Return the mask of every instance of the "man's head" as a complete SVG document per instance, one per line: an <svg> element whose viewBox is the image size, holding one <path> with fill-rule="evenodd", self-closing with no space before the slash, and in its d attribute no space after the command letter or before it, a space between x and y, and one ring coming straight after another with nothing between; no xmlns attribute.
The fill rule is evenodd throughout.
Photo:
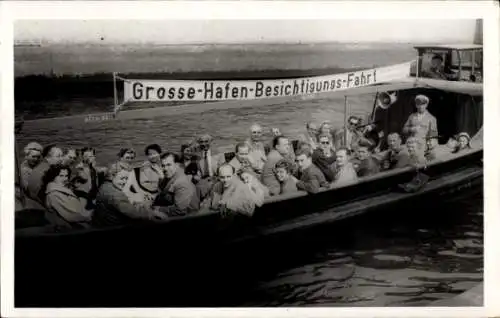
<svg viewBox="0 0 500 318"><path fill-rule="evenodd" d="M224 189L226 189L230 186L235 172L234 167L226 163L220 166L218 170L218 177L219 181L223 184Z"/></svg>
<svg viewBox="0 0 500 318"><path fill-rule="evenodd" d="M27 162L29 166L33 167L35 166L41 161L43 148L40 144L35 142L30 142L24 149L25 159Z"/></svg>
<svg viewBox="0 0 500 318"><path fill-rule="evenodd" d="M212 140L212 138L210 135L206 134L205 134L201 136L200 136L197 141L199 146L202 151L208 151L210 148Z"/></svg>
<svg viewBox="0 0 500 318"><path fill-rule="evenodd" d="M290 146L288 138L287 138L283 136L278 136L273 139L273 148L275 149L283 156L288 154L290 150Z"/></svg>
<svg viewBox="0 0 500 318"><path fill-rule="evenodd" d="M370 151L368 147L369 146L363 145L359 145L357 149L357 158L361 161L368 159L370 155Z"/></svg>
<svg viewBox="0 0 500 318"><path fill-rule="evenodd" d="M73 149L67 149L67 150L64 156L64 164L70 166L74 164L77 161L78 157L76 151Z"/></svg>
<svg viewBox="0 0 500 318"><path fill-rule="evenodd" d="M348 119L348 128L350 131L354 131L361 123L361 119L355 116L350 116Z"/></svg>
<svg viewBox="0 0 500 318"><path fill-rule="evenodd" d="M443 57L442 59L441 55L434 55L431 60L431 67L435 69L440 67L443 61Z"/></svg>
<svg viewBox="0 0 500 318"><path fill-rule="evenodd" d="M325 151L331 149L331 142L330 135L325 134L321 134L318 138L319 145L322 150Z"/></svg>
<svg viewBox="0 0 500 318"><path fill-rule="evenodd" d="M63 159L63 150L55 145L50 145L46 147L45 147L42 153L43 156L51 166L58 165L62 163Z"/></svg>
<svg viewBox="0 0 500 318"><path fill-rule="evenodd" d="M282 183L286 181L290 178L291 172L291 167L289 163L285 160L281 159L283 160L278 161L275 167L275 173L277 180L281 183Z"/></svg>
<svg viewBox="0 0 500 318"><path fill-rule="evenodd" d="M255 142L261 141L262 139L263 132L262 127L258 124L253 124L250 128L251 140Z"/></svg>
<svg viewBox="0 0 500 318"><path fill-rule="evenodd" d="M81 148L82 159L83 163L84 163L90 166L95 166L96 164L96 159L95 150L94 148L86 147L82 149Z"/></svg>
<svg viewBox="0 0 500 318"><path fill-rule="evenodd" d="M394 133L389 134L387 137L387 142L390 150L396 150L396 151L400 149L402 140L399 134L394 132Z"/></svg>
<svg viewBox="0 0 500 318"><path fill-rule="evenodd" d="M348 150L345 148L341 148L336 151L336 163L337 167L342 167L346 165L348 161Z"/></svg>
<svg viewBox="0 0 500 318"><path fill-rule="evenodd" d="M148 158L149 162L156 164L160 162L160 156L162 151L161 147L157 144L149 144L145 149L145 154Z"/></svg>
<svg viewBox="0 0 500 318"><path fill-rule="evenodd" d="M429 99L427 96L423 95L417 95L415 98L415 103L417 110L418 113L424 113L427 109L429 103Z"/></svg>
<svg viewBox="0 0 500 318"><path fill-rule="evenodd" d="M309 168L312 163L311 153L309 151L301 150L297 153L296 157L296 161L298 165L300 170L303 171L308 168Z"/></svg>
<svg viewBox="0 0 500 318"><path fill-rule="evenodd" d="M248 144L244 143L238 143L235 148L235 155L237 159L240 163L247 162L248 162L249 151L249 147Z"/></svg>
<svg viewBox="0 0 500 318"><path fill-rule="evenodd" d="M312 122L308 122L306 125L307 133L308 131L309 136L316 136L318 134L319 130L318 126L317 124Z"/></svg>
<svg viewBox="0 0 500 318"><path fill-rule="evenodd" d="M160 158L162 167L165 174L166 178L172 178L180 167L179 168L180 162L180 158L177 154L169 152L162 154Z"/></svg>
<svg viewBox="0 0 500 318"><path fill-rule="evenodd" d="M331 125L329 121L325 121L320 125L319 132L321 134L331 134Z"/></svg>

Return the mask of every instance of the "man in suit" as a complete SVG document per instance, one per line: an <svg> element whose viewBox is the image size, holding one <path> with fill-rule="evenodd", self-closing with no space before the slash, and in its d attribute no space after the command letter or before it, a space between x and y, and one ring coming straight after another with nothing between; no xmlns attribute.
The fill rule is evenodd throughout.
<svg viewBox="0 0 500 318"><path fill-rule="evenodd" d="M198 211L200 206L200 201L194 184L189 180L181 166L181 158L176 154L167 152L161 155L161 161L164 172L165 178L161 185L161 191L153 203L154 206L160 206L159 211L164 213L169 216L183 216Z"/></svg>
<svg viewBox="0 0 500 318"><path fill-rule="evenodd" d="M211 144L213 139L209 134L205 134L197 138L197 144L199 152L199 161L198 161L201 178L196 186L198 191L198 195L202 201L206 196L216 180L217 171L218 167L221 162L220 158L212 154Z"/></svg>

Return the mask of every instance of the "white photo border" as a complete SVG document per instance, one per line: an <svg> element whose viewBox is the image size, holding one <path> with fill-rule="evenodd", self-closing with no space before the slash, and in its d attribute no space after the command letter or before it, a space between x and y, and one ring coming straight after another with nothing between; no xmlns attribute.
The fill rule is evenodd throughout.
<svg viewBox="0 0 500 318"><path fill-rule="evenodd" d="M500 315L500 307L497 287L500 283L500 250L496 245L500 242L499 191L500 171L497 144L500 118L499 73L500 48L499 43L499 5L493 1L368 1L315 2L287 1L265 2L258 1L228 2L97 1L0 1L0 103L2 136L0 149L1 259L1 315L7 317L161 317L165 316L186 317L195 316L202 317L250 317L258 315L268 317L442 317L488 317ZM484 153L484 200L485 204L484 219L484 285L485 289L484 306L476 308L458 307L454 308L412 307L390 308L265 308L247 309L243 308L193 309L137 309L20 309L14 308L13 244L14 212L14 168L14 96L13 35L14 21L22 19L134 19L138 20L179 19L358 19L396 19L404 23L404 19L415 19L415 17L422 19L483 19L484 49L484 92L485 96L484 141L487 149Z"/></svg>

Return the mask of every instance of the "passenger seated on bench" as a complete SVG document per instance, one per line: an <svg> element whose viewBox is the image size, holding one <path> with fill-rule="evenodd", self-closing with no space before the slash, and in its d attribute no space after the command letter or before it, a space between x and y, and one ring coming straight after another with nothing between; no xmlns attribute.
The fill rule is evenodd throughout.
<svg viewBox="0 0 500 318"><path fill-rule="evenodd" d="M258 179L255 175L252 169L247 167L239 170L239 176L243 183L248 186L251 191L249 192L253 195L252 198L258 208L263 205L265 198L269 196L269 191Z"/></svg>
<svg viewBox="0 0 500 318"><path fill-rule="evenodd" d="M425 158L424 151L420 148L420 144L418 139L414 137L409 137L406 142L406 150L403 151L407 153L407 156L401 156L395 168L413 167L417 167L417 166L426 164L426 160Z"/></svg>
<svg viewBox="0 0 500 318"><path fill-rule="evenodd" d="M374 158L378 160L381 164L381 170L383 171L401 167L401 165L406 163L408 159L408 153L406 150L406 146L403 145L400 135L397 132L391 133L387 136L387 143L389 148L387 150L374 155Z"/></svg>
<svg viewBox="0 0 500 318"><path fill-rule="evenodd" d="M123 190L132 202L144 202L148 201L153 202L159 192L159 183L164 177L160 160L160 155L162 151L160 146L156 144L152 144L147 146L144 151L145 154L149 159L143 163L142 166L134 168L131 172L126 185L124 186Z"/></svg>
<svg viewBox="0 0 500 318"><path fill-rule="evenodd" d="M225 215L229 213L234 213L249 216L253 215L256 205L253 199L254 196L248 186L243 183L240 178L236 177L234 168L230 165L224 162L218 169L218 180L214 185L206 198L201 205L202 208L207 208L212 210L216 210Z"/></svg>
<svg viewBox="0 0 500 318"><path fill-rule="evenodd" d="M96 199L96 209L93 214L92 219L92 224L96 226L108 226L130 224L140 221L159 221L167 219L167 215L158 211L158 209L153 208L147 203L131 203L128 198L122 190L130 176L130 172L117 166L108 170L105 181L99 189Z"/></svg>
<svg viewBox="0 0 500 318"><path fill-rule="evenodd" d="M56 165L49 168L43 178L43 183L42 188L45 195L45 205L47 209L46 217L52 224L66 228L81 227L88 227L93 211L85 209L86 200L78 198L69 186L70 170L67 166Z"/></svg>
<svg viewBox="0 0 500 318"><path fill-rule="evenodd" d="M49 145L44 148L42 152L43 159L32 171L27 184L27 195L32 199L44 205L45 199L45 193L42 188L43 184L43 177L50 167L60 165L63 160L63 154L62 149L54 145Z"/></svg>
<svg viewBox="0 0 500 318"><path fill-rule="evenodd" d="M24 159L20 166L20 170L21 178L23 186L23 191L25 191L27 187L29 178L32 172L42 160L42 155L43 147L39 143L35 142L30 142L24 149Z"/></svg>
<svg viewBox="0 0 500 318"><path fill-rule="evenodd" d="M444 145L439 145L438 140L438 135L435 133L431 133L427 138L426 145L426 149L424 154L427 161L430 162L435 160L451 152L451 150L448 146Z"/></svg>
<svg viewBox="0 0 500 318"><path fill-rule="evenodd" d="M274 171L276 163L285 158L290 151L290 146L288 138L284 136L279 136L274 138L273 143L273 149L268 153L267 160L263 168L262 177L262 182L269 190L271 196L280 194L280 184L276 177ZM294 164L290 162L290 167Z"/></svg>
<svg viewBox="0 0 500 318"><path fill-rule="evenodd" d="M263 141L263 131L262 127L258 124L253 124L250 128L250 134L251 132L250 138L245 141L249 146L249 155L254 163L257 165L258 169L262 169L266 161L266 149L265 145Z"/></svg>
<svg viewBox="0 0 500 318"><path fill-rule="evenodd" d="M192 146L185 144L181 146L182 159L181 157L181 165L186 175L190 181L194 184L198 183L201 177L201 173L198 164L199 159L196 155L194 150Z"/></svg>
<svg viewBox="0 0 500 318"><path fill-rule="evenodd" d="M369 149L370 146L365 144L361 142L358 147L356 153L356 157L353 161L353 166L356 172L358 177L364 177L376 174L380 171L379 163L373 158L372 154Z"/></svg>
<svg viewBox="0 0 500 318"><path fill-rule="evenodd" d="M235 171L239 172L239 171L243 169L248 170L252 173L257 177L260 177L262 170L258 163L254 161L254 159L249 155L250 151L250 146L246 143L238 143L235 148L235 157L228 163L234 167Z"/></svg>
<svg viewBox="0 0 500 318"><path fill-rule="evenodd" d="M222 157L216 156L212 154L212 149L211 147L213 140L211 136L207 134L204 134L197 138L196 143L196 149L199 154L199 160L198 165L200 170L201 178L197 183L196 186L200 200L204 199L210 190L213 185L217 180L216 173L217 175L217 168L222 161Z"/></svg>
<svg viewBox="0 0 500 318"><path fill-rule="evenodd" d="M293 193L298 191L297 184L298 180L292 175L292 168L290 162L282 158L276 165L274 170L276 177L280 184L280 194L284 194Z"/></svg>
<svg viewBox="0 0 500 318"><path fill-rule="evenodd" d="M121 148L117 155L118 157L118 161L110 165L109 169L112 170L121 170L132 171L133 167L132 168L132 163L136 157L136 153L134 149L132 148Z"/></svg>
<svg viewBox="0 0 500 318"><path fill-rule="evenodd" d="M317 193L321 187L328 188L330 184L326 181L325 177L319 168L312 163L311 152L303 150L298 152L296 158L299 169L297 187L299 190L303 190L309 193Z"/></svg>
<svg viewBox="0 0 500 318"><path fill-rule="evenodd" d="M331 136L326 134L322 134L318 137L319 143L319 147L313 152L312 157L312 161L321 171L325 177L328 182L332 182L334 178L334 172L331 166L336 162L336 158L333 146L333 142Z"/></svg>
<svg viewBox="0 0 500 318"><path fill-rule="evenodd" d="M313 151L318 147L318 134L319 130L317 124L312 122L308 122L306 125L306 131L308 131L304 134L300 135L299 140L301 142L308 144Z"/></svg>
<svg viewBox="0 0 500 318"><path fill-rule="evenodd" d="M470 146L470 141L471 139L468 133L464 132L462 132L458 134L456 138L457 142L452 152L453 153L457 153L464 150L472 148Z"/></svg>
<svg viewBox="0 0 500 318"><path fill-rule="evenodd" d="M357 175L352 163L350 162L349 157L349 150L346 148L341 148L336 151L336 161L334 165L334 177L333 184L338 184L349 183L357 181Z"/></svg>
<svg viewBox="0 0 500 318"><path fill-rule="evenodd" d="M160 192L152 205L159 207L159 211L164 213L169 216L181 216L190 214L198 211L200 206L200 202L197 191L195 186L185 174L180 161L180 157L176 154L167 152L161 155L161 164L163 169L163 173L165 177L161 182L160 187Z"/></svg>

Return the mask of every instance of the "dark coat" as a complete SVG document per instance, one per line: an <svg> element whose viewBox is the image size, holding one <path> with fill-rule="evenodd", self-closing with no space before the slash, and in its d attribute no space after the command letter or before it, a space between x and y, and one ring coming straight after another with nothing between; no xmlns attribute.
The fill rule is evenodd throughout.
<svg viewBox="0 0 500 318"><path fill-rule="evenodd" d="M180 216L189 214L198 211L200 206L200 200L195 186L188 178L182 169L178 169L172 178L166 180L165 184L162 188L160 193L155 200L154 205L160 206L160 211L170 216Z"/></svg>
<svg viewBox="0 0 500 318"><path fill-rule="evenodd" d="M319 168L312 164L307 168L299 173L300 177L299 181L297 183L297 189L306 191L309 193L317 193L321 187L329 187L329 183L326 181L325 177Z"/></svg>

